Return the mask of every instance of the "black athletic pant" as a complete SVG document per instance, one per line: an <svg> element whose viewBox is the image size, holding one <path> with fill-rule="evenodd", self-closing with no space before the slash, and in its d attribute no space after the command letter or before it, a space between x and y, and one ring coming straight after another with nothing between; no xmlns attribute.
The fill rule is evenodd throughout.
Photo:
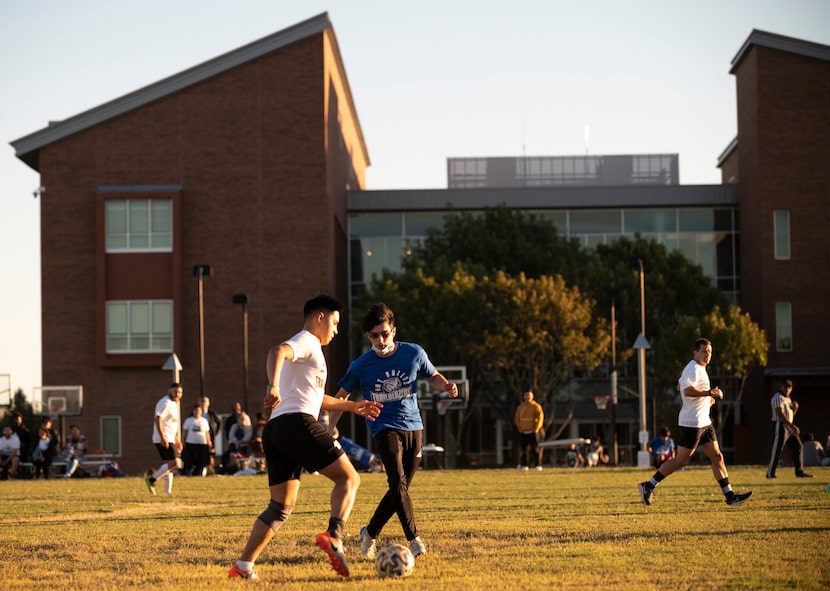
<svg viewBox="0 0 830 591"><path fill-rule="evenodd" d="M767 477L774 477L779 459L784 447L788 447L792 453L795 473L799 474L803 472L803 446L800 438L791 431L787 431L784 424L778 421L772 421L772 427L773 441L770 461L767 472Z"/></svg>
<svg viewBox="0 0 830 591"><path fill-rule="evenodd" d="M393 515L397 514L407 540L412 540L418 535L415 521L413 504L408 492L409 487L421 462L422 431L404 431L386 428L373 438L377 448L387 476L388 490L379 503L367 527L369 535L376 539L384 526Z"/></svg>

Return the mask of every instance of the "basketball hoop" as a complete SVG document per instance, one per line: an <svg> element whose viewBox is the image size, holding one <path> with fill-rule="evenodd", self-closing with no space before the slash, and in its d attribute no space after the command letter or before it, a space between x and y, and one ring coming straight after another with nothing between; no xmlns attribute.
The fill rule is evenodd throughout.
<svg viewBox="0 0 830 591"><path fill-rule="evenodd" d="M451 403L451 400L438 400L437 405L438 415L444 416L446 413Z"/></svg>
<svg viewBox="0 0 830 591"><path fill-rule="evenodd" d="M597 409L601 411L605 410L608 404L609 396L595 396L594 398Z"/></svg>

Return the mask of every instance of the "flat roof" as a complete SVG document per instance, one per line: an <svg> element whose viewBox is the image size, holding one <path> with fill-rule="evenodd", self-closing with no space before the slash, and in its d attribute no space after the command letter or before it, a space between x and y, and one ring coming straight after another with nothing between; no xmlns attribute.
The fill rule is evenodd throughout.
<svg viewBox="0 0 830 591"><path fill-rule="evenodd" d="M699 207L732 207L738 205L738 184L719 185L676 185L656 186L650 185L566 187L453 189L432 189L349 191L347 195L347 206L349 213L384 211L420 211L477 210L505 205L520 209L581 209L626 208Z"/></svg>

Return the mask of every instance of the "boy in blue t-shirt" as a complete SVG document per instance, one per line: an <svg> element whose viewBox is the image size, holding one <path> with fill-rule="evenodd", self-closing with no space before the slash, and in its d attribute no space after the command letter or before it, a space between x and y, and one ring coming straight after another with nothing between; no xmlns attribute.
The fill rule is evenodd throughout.
<svg viewBox="0 0 830 591"><path fill-rule="evenodd" d="M385 469L389 488L379 503L368 525L361 529L361 555L372 559L376 551L376 540L383 527L394 514L398 516L412 552L416 556L427 553L425 547L418 534L412 502L408 490L421 461L423 425L417 401L417 379L425 379L434 389L446 391L452 398L458 395L458 387L438 372L420 345L394 341L396 333L394 314L388 306L380 302L370 308L363 321L363 329L372 345L371 349L352 362L345 375L339 380L337 397L348 398L350 394L359 390L365 400L383 403L380 414L375 420L367 422ZM333 415L330 428L334 428L338 417Z"/></svg>

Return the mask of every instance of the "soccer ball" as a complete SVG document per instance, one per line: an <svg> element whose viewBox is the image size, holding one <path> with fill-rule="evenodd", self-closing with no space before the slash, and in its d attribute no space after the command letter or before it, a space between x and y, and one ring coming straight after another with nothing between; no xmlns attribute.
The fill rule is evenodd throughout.
<svg viewBox="0 0 830 591"><path fill-rule="evenodd" d="M412 573L415 563L415 558L411 551L406 546L399 544L391 544L378 549L376 556L376 569L378 576L382 578L393 577L407 577Z"/></svg>

